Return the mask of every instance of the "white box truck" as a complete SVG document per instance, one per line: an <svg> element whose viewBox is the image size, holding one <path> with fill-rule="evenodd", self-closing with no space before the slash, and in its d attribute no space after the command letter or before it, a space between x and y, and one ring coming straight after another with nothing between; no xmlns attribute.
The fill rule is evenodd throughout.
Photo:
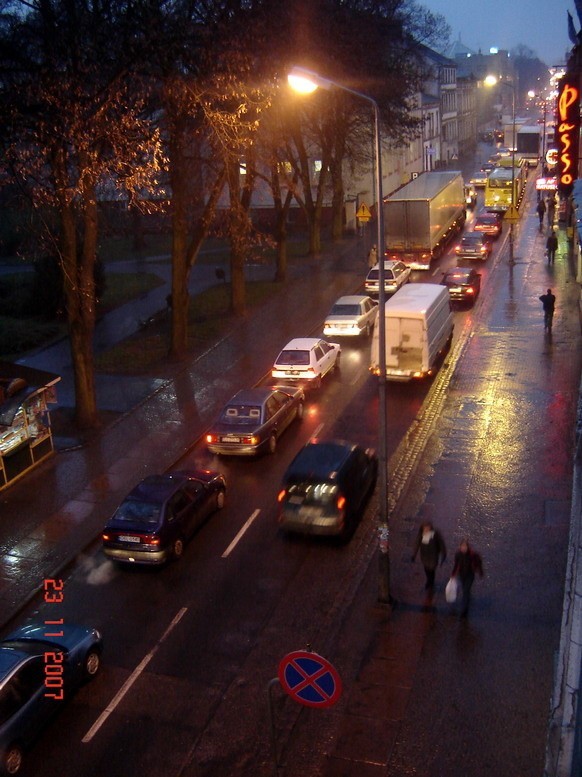
<svg viewBox="0 0 582 777"><path fill-rule="evenodd" d="M444 286L428 283L410 283L400 288L385 304L386 379L397 381L407 381L424 377L433 373L439 357L451 345L453 330L453 317L448 289ZM370 371L376 375L380 375L379 360L379 327L377 323L372 338Z"/></svg>
<svg viewBox="0 0 582 777"><path fill-rule="evenodd" d="M466 219L465 188L463 177L459 171L432 171L423 173L384 200L384 223L386 254L387 259L403 261L413 269L429 269L432 260L442 254L448 242L462 229Z"/></svg>

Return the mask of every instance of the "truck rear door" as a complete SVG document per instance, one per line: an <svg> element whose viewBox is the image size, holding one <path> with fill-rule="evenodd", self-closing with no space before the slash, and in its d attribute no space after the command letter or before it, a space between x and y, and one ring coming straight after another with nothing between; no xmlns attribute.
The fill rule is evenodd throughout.
<svg viewBox="0 0 582 777"><path fill-rule="evenodd" d="M386 358L387 368L415 372L423 370L424 329L422 320L417 318L406 318L388 317L386 321L386 329L387 351Z"/></svg>

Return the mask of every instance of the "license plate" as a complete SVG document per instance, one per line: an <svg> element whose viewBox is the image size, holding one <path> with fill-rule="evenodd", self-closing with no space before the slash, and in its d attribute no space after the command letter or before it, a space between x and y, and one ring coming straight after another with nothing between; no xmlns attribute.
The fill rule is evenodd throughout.
<svg viewBox="0 0 582 777"><path fill-rule="evenodd" d="M221 439L222 442L229 443L237 443L241 442L239 437L231 436L223 436Z"/></svg>
<svg viewBox="0 0 582 777"><path fill-rule="evenodd" d="M141 538L137 536L125 535L121 535L118 537L119 541L126 542L135 543L139 543L141 542Z"/></svg>
<svg viewBox="0 0 582 777"><path fill-rule="evenodd" d="M458 293L462 292L462 288L457 286L458 287L450 287L450 292L453 293Z"/></svg>

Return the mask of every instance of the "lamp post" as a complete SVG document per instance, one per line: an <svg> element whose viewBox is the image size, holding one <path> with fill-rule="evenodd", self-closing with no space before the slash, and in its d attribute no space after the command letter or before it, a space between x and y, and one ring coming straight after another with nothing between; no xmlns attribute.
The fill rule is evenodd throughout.
<svg viewBox="0 0 582 777"><path fill-rule="evenodd" d="M515 195L515 165L516 137L516 107L515 84L505 80L502 84L510 87L512 91L512 157L511 194L511 206L509 214L506 214L506 218L510 223L509 246L509 265L514 266L514 224L518 217L516 210ZM485 85L489 86L493 86L498 83L498 79L492 75L488 75L484 80Z"/></svg>
<svg viewBox="0 0 582 777"><path fill-rule="evenodd" d="M390 593L390 572L388 506L386 382L385 283L383 205L379 108L377 102L369 96L302 67L293 67L288 75L288 82L293 89L304 94L310 94L318 88L329 90L335 88L349 93L368 102L372 106L374 117L375 183L377 234L377 246L379 266L379 299L378 322L379 371L378 386L379 418L379 498L378 529L379 551L378 582L378 601L382 603L390 603L392 599Z"/></svg>

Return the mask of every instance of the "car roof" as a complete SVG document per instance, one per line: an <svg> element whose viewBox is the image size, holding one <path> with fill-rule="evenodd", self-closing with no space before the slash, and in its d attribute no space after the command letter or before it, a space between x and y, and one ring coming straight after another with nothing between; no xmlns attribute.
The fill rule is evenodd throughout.
<svg viewBox="0 0 582 777"><path fill-rule="evenodd" d="M148 476L143 480L128 494L127 499L141 499L158 504L162 504L169 498L186 482L191 479L203 480L207 482L213 478L215 473L203 470L197 470L190 472L176 472L164 474Z"/></svg>
<svg viewBox="0 0 582 777"><path fill-rule="evenodd" d="M321 479L332 480L336 478L339 471L346 460L357 446L347 441L336 440L323 442L312 441L306 444L299 452L289 466L285 475L285 480L310 479Z"/></svg>
<svg viewBox="0 0 582 777"><path fill-rule="evenodd" d="M343 296L337 299L334 305L343 304L360 304L361 302L371 298L367 295L349 295L347 296Z"/></svg>
<svg viewBox="0 0 582 777"><path fill-rule="evenodd" d="M295 338L288 342L282 350L309 350L323 340L320 338Z"/></svg>
<svg viewBox="0 0 582 777"><path fill-rule="evenodd" d="M472 232L465 233L462 238L464 240L477 240L482 241L484 236L480 233L482 232L474 231L470 231Z"/></svg>

